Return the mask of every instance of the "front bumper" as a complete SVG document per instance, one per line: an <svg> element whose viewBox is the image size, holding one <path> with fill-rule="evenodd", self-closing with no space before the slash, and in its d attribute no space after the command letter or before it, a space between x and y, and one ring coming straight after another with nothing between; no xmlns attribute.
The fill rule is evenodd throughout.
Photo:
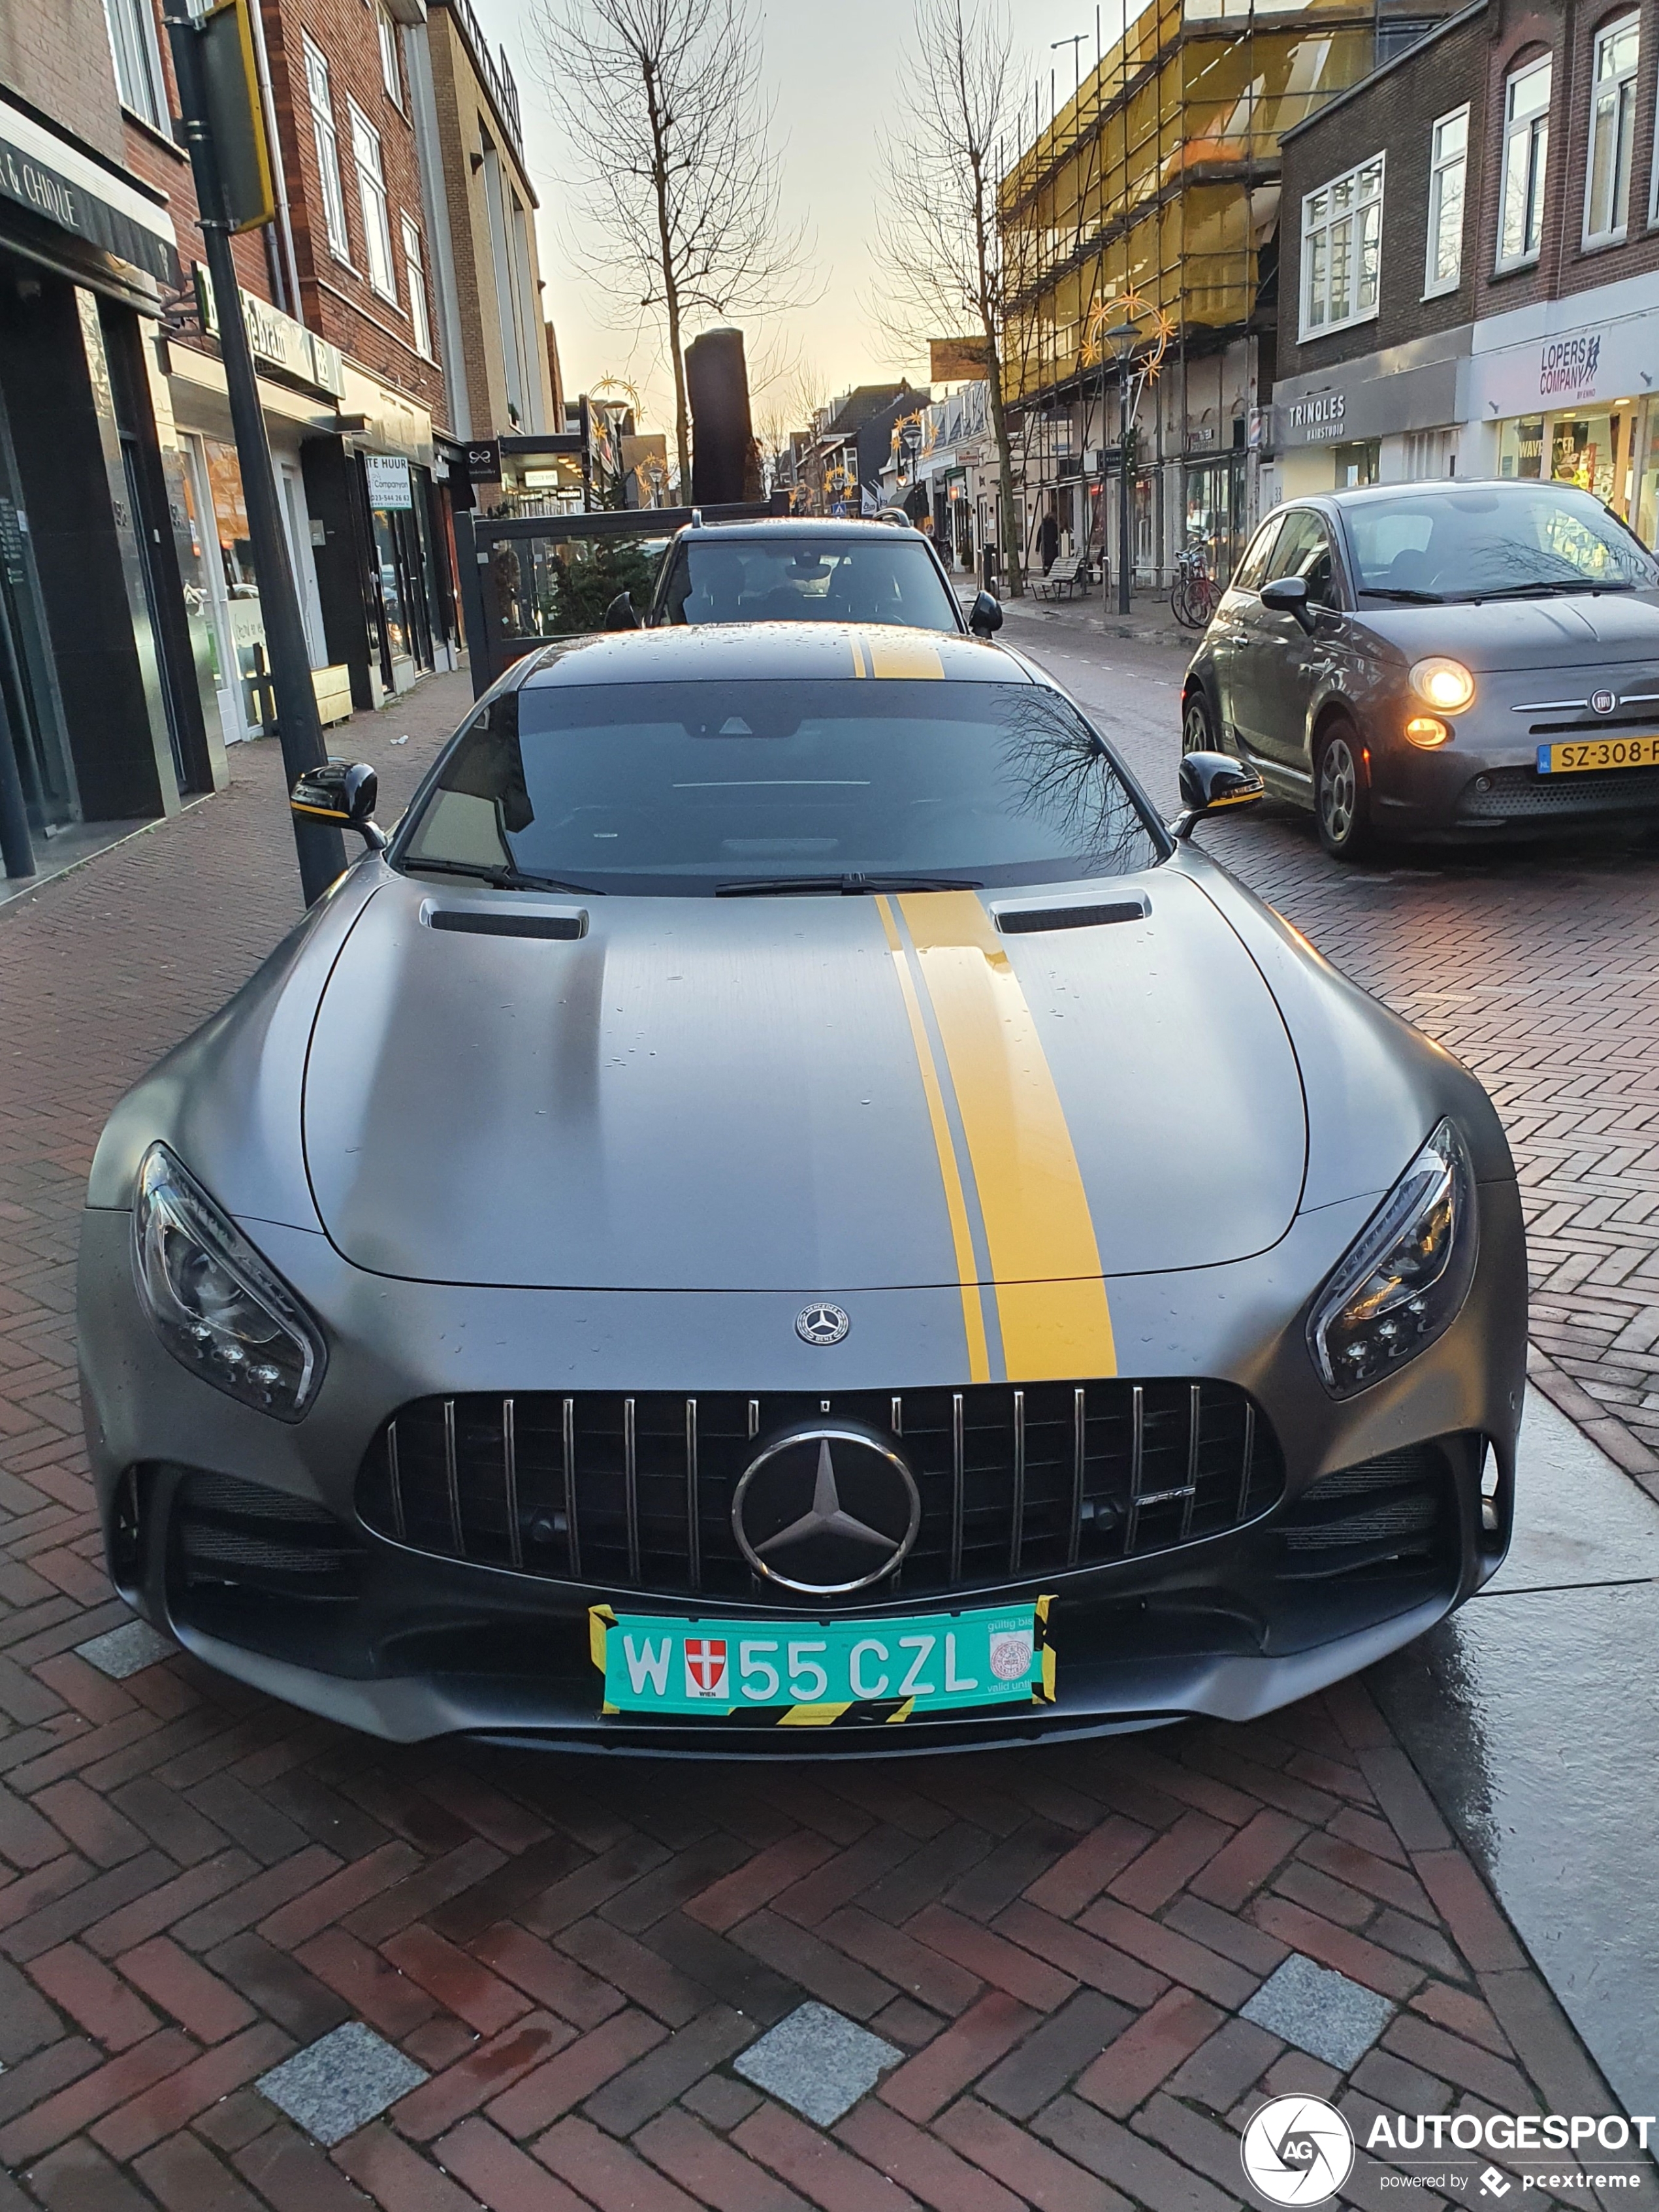
<svg viewBox="0 0 1659 2212"><path fill-rule="evenodd" d="M795 1295L503 1292L394 1282L349 1267L321 1237L247 1224L270 1259L331 1327L331 1367L313 1413L290 1427L236 1404L181 1369L155 1340L132 1287L127 1214L88 1211L83 1229L80 1316L88 1439L115 1582L131 1603L210 1664L295 1704L380 1736L410 1741L453 1733L547 1746L703 1756L894 1755L1145 1728L1193 1714L1243 1721L1310 1693L1410 1641L1480 1586L1504 1555L1524 1367L1524 1250L1515 1184L1481 1185L1480 1262L1464 1310L1445 1337L1397 1375L1339 1406L1317 1384L1301 1333L1306 1301L1375 1206L1374 1194L1304 1215L1273 1250L1232 1265L1110 1284L1121 1364L1126 1373L1224 1378L1248 1391L1277 1435L1285 1466L1283 1499L1243 1528L1108 1565L846 1611L939 1611L1052 1592L1057 1701L1016 1717L914 1719L903 1728L760 1729L708 1721L655 1725L601 1718L587 1608L810 1620L811 1608L708 1603L442 1559L369 1532L353 1510L357 1474L374 1438L396 1408L421 1395L536 1388L813 1390L939 1387L954 1291L862 1292L859 1329L832 1353L798 1344ZM1311 1577L1297 1571L1292 1533L1322 1476L1415 1449L1441 1504L1434 1543L1408 1558ZM338 1539L340 1576L308 1590L254 1540L236 1572L204 1578L187 1570L179 1535L191 1469L262 1486Z"/></svg>
<svg viewBox="0 0 1659 2212"><path fill-rule="evenodd" d="M1508 832L1539 834L1577 823L1629 819L1659 823L1659 767L1540 775L1535 763L1539 744L1568 738L1626 735L1623 726L1564 725L1555 717L1537 732L1502 698L1480 702L1467 716L1446 718L1454 733L1449 744L1427 751L1388 733L1422 707L1407 697L1367 718L1373 809L1377 829L1394 836L1481 837Z"/></svg>

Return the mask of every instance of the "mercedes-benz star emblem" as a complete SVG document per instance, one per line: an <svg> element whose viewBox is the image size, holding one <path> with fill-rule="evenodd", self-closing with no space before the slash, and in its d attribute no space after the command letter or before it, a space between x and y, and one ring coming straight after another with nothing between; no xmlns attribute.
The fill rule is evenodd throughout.
<svg viewBox="0 0 1659 2212"><path fill-rule="evenodd" d="M1617 704L1615 695L1608 690L1599 690L1591 695L1589 703L1594 711L1603 715L1610 714Z"/></svg>
<svg viewBox="0 0 1659 2212"><path fill-rule="evenodd" d="M854 1425L799 1424L769 1438L744 1470L732 1498L732 1522L737 1542L755 1573L787 1589L812 1595L844 1594L866 1588L891 1573L908 1553L920 1528L922 1504L914 1476L892 1438Z"/></svg>
<svg viewBox="0 0 1659 2212"><path fill-rule="evenodd" d="M845 1310L834 1304L819 1301L807 1306L797 1316L795 1324L796 1333L805 1342L816 1346L832 1346L845 1338L850 1328L850 1319Z"/></svg>

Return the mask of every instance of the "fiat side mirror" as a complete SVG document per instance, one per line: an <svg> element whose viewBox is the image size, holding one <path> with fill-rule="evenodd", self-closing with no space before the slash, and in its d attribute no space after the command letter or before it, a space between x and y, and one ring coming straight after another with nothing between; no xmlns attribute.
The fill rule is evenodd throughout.
<svg viewBox="0 0 1659 2212"><path fill-rule="evenodd" d="M988 590L981 590L977 594L969 613L969 629L975 635L988 639L1002 627L1004 620L1003 610L996 596Z"/></svg>
<svg viewBox="0 0 1659 2212"><path fill-rule="evenodd" d="M1200 820L1222 809L1255 804L1265 796L1265 785L1260 774L1253 768L1228 756L1203 750L1185 756L1180 764L1178 784L1183 811L1170 826L1177 840L1187 840Z"/></svg>
<svg viewBox="0 0 1659 2212"><path fill-rule="evenodd" d="M1311 633L1315 623L1309 603L1306 581L1303 577L1285 575L1273 580L1263 586L1259 594L1261 605L1273 611L1291 614L1305 631Z"/></svg>
<svg viewBox="0 0 1659 2212"><path fill-rule="evenodd" d="M373 818L378 796L378 775L373 766L363 763L350 764L332 759L303 772L292 785L289 805L294 814L322 820L358 832L371 850L384 850L388 840Z"/></svg>

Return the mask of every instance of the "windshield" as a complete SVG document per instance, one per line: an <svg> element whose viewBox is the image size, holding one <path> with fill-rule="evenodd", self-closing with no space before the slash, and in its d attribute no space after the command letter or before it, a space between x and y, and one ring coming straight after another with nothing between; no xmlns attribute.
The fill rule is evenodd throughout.
<svg viewBox="0 0 1659 2212"><path fill-rule="evenodd" d="M766 538L687 543L679 547L664 598L664 619L674 625L783 620L896 624L954 632L960 627L952 597L925 544L883 530L860 540L768 535Z"/></svg>
<svg viewBox="0 0 1659 2212"><path fill-rule="evenodd" d="M1124 873L1157 863L1164 847L1099 739L1061 697L1028 684L873 679L528 687L498 696L465 727L394 852L398 865L508 882L519 877L579 890L730 896L752 885L860 890L921 878L987 886Z"/></svg>
<svg viewBox="0 0 1659 2212"><path fill-rule="evenodd" d="M1659 585L1659 566L1631 532L1589 493L1541 482L1527 489L1422 489L1346 507L1343 515L1362 592L1371 596L1463 600L1499 594L1648 588Z"/></svg>

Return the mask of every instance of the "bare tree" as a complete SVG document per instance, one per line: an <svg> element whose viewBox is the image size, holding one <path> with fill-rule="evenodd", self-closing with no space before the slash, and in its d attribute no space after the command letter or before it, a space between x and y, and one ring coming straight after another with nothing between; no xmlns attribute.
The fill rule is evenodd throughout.
<svg viewBox="0 0 1659 2212"><path fill-rule="evenodd" d="M1003 551L1010 591L1024 594L1024 567L1004 387L1005 348L1009 303L1004 240L998 222L998 192L1005 147L1015 143L1019 99L1015 90L1012 32L1005 13L956 0L918 0L915 33L919 64L910 76L928 87L928 97L905 105L902 124L882 134L879 150L886 185L877 224L886 287L878 318L889 334L914 351L927 337L981 337L991 414L1001 472Z"/></svg>
<svg viewBox="0 0 1659 2212"><path fill-rule="evenodd" d="M673 365L676 440L684 497L690 488L690 438L684 356L687 323L798 303L805 239L780 222L778 157L771 143L773 109L760 88L761 51L752 0L538 0L537 20L548 90L564 136L576 258L592 281L628 285L639 322L655 320Z"/></svg>

